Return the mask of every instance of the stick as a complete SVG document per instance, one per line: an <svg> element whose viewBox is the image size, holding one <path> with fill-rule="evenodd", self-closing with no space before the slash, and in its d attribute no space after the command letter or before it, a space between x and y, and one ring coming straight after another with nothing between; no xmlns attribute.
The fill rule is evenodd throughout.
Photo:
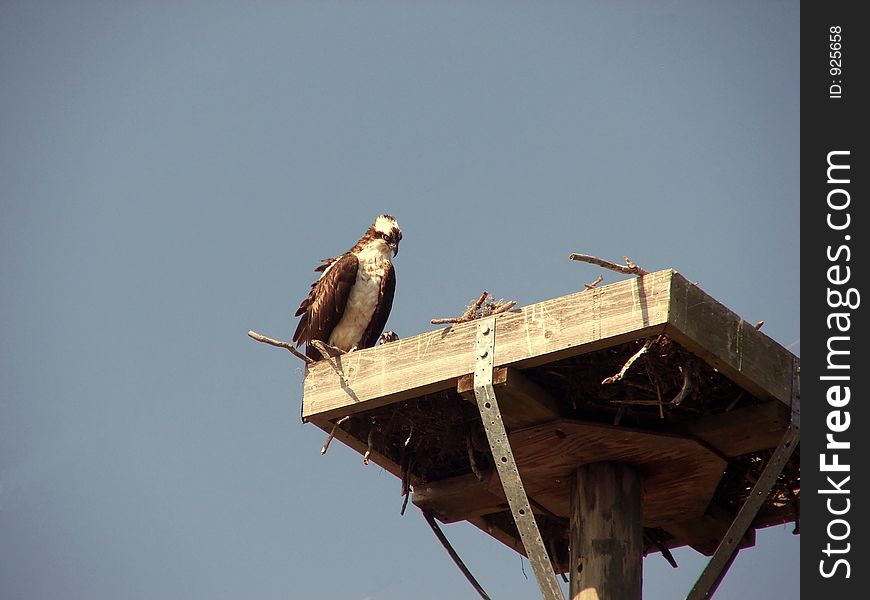
<svg viewBox="0 0 870 600"><path fill-rule="evenodd" d="M327 453L329 446L335 435L335 432L338 426L350 418L349 414L339 419L334 423L332 428L324 444L321 449L321 455L325 455Z"/></svg>
<svg viewBox="0 0 870 600"><path fill-rule="evenodd" d="M602 259L590 255L577 253L573 253L568 256L570 260L580 261L594 264L623 274L644 275L648 272L636 265L627 257L624 257L627 265L621 265Z"/></svg>
<svg viewBox="0 0 870 600"><path fill-rule="evenodd" d="M610 384L622 380L630 367L640 356L647 352L652 345L657 340L650 338L633 356L629 358L620 371L616 374L606 378L602 382L602 384Z"/></svg>
<svg viewBox="0 0 870 600"><path fill-rule="evenodd" d="M593 289L604 280L604 276L603 275L599 275L593 282L585 284L584 285L586 289Z"/></svg>
<svg viewBox="0 0 870 600"><path fill-rule="evenodd" d="M510 301L504 302L500 301L494 304L493 304L490 309L490 305L485 306L483 312L482 316L492 316L506 312L513 308L517 303L514 299Z"/></svg>
<svg viewBox="0 0 870 600"><path fill-rule="evenodd" d="M290 343L270 338L251 330L248 332L248 336L259 342L286 349L298 358L299 358L308 364L315 362L313 359L301 353Z"/></svg>
<svg viewBox="0 0 870 600"><path fill-rule="evenodd" d="M346 384L347 382L342 371L339 367L337 361L334 362L330 359L341 355L341 351L318 340L311 340L310 344L317 350L330 366L342 382Z"/></svg>
<svg viewBox="0 0 870 600"><path fill-rule="evenodd" d="M472 303L460 317L440 318L432 319L431 324L450 324L461 323L473 320L477 312L483 304L489 294L485 290L476 301Z"/></svg>
<svg viewBox="0 0 870 600"><path fill-rule="evenodd" d="M374 428L373 424L369 432L367 438L367 449L365 453L363 462L365 465L369 465L369 459L372 452L372 439Z"/></svg>
<svg viewBox="0 0 870 600"><path fill-rule="evenodd" d="M404 498L400 512L400 516L404 516L410 495L410 467L411 459L405 456L406 460L402 470L402 480L401 485Z"/></svg>
<svg viewBox="0 0 870 600"><path fill-rule="evenodd" d="M557 554L555 541L554 537L550 539L549 549L551 561L555 572L557 569ZM570 583L568 578L563 571L560 575L565 583Z"/></svg>
<svg viewBox="0 0 870 600"><path fill-rule="evenodd" d="M479 481L484 481L484 476L480 471L477 465L475 460L473 446L472 441L471 432L469 431L466 436L466 440L467 452L471 470Z"/></svg>
<svg viewBox="0 0 870 600"><path fill-rule="evenodd" d="M432 530L451 558L475 590L483 600L491 600L490 598L465 565L443 533L432 514L427 511L423 511L423 515Z"/></svg>
<svg viewBox="0 0 870 600"><path fill-rule="evenodd" d="M691 382L689 376L689 368L678 367L683 375L683 383L680 391L676 397L667 404L671 407L679 406L691 390Z"/></svg>

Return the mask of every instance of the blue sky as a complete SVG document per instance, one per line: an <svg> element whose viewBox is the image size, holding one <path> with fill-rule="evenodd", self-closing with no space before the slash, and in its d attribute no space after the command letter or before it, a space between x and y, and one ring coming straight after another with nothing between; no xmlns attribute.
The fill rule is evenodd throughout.
<svg viewBox="0 0 870 600"><path fill-rule="evenodd" d="M578 290L600 270L566 260L574 250L617 260L626 254L649 270L674 267L749 321L765 320L764 332L799 354L799 10L796 2L214 2L10 2L0 4L0 478L0 596L11 599L92 598L407 598L473 597L473 593L414 509L400 518L399 481L337 443L321 458L322 432L299 422L303 369L289 354L250 342L248 328L287 339L296 325L291 315L307 290L319 259L347 250L379 212L397 215L405 234L397 261L398 287L389 327L404 337L432 329L428 319L457 313L484 289L524 305ZM760 532L756 548L742 552L716 598L744 600L796 597L799 539L782 525ZM519 556L470 526L451 525L445 531L485 588L498 600L536 596L534 578ZM692 550L679 550L677 571L655 554L645 560L645 597L654 600L685 595L705 562Z"/></svg>

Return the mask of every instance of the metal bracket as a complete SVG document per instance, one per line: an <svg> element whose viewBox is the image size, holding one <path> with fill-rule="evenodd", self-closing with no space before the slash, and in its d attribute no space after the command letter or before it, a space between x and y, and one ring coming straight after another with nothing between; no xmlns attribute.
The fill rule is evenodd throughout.
<svg viewBox="0 0 870 600"><path fill-rule="evenodd" d="M702 573L687 597L687 600L703 600L711 597L736 556L737 545L743 536L767 498L777 478L789 460L800 439L800 429L794 424L790 424L743 505Z"/></svg>
<svg viewBox="0 0 870 600"><path fill-rule="evenodd" d="M542 594L544 600L564 600L564 595L556 580L554 571L521 479L510 445L497 400L493 384L493 374L495 347L495 316L478 321L475 348L474 392L494 461L513 517Z"/></svg>

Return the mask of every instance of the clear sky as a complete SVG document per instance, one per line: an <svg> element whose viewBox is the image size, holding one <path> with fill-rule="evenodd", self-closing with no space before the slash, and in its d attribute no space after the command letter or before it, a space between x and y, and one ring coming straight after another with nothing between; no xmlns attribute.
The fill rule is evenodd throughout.
<svg viewBox="0 0 870 600"><path fill-rule="evenodd" d="M288 353L251 342L248 329L287 339L319 259L346 251L379 212L394 213L403 227L396 298L389 326L403 337L433 329L430 318L456 314L484 289L524 305L578 290L602 271L566 260L572 250L618 260L625 254L649 270L674 267L749 321L765 320L764 332L799 353L799 11L797 2L495 2L193 2L27 1L0 2L0 595L4 600L309 598L373 600L473 598L473 593L414 508L400 518L399 481L338 443L321 458L322 432L299 422L303 368ZM788 524L761 532L756 547L741 553L716 598L746 600L797 597L799 539ZM494 600L536 597L536 587L529 563L469 525L450 525L444 530ZM686 594L706 559L684 548L675 571L656 553L645 560L645 599L670 600Z"/></svg>

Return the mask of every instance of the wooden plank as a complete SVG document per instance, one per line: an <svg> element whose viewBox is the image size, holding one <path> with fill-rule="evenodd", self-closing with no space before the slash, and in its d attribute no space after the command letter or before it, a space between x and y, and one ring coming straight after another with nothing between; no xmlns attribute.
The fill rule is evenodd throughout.
<svg viewBox="0 0 870 600"><path fill-rule="evenodd" d="M495 477L494 472L485 473L482 482L473 473L434 482L425 482L413 486L412 502L422 510L432 512L445 524L497 512L508 510L508 505L500 481Z"/></svg>
<svg viewBox="0 0 870 600"><path fill-rule="evenodd" d="M505 425L510 429L516 429L555 420L562 416L561 406L548 392L530 380L518 370L511 367L500 367L493 371L493 384ZM471 402L475 402L473 387L473 374L468 374L459 378L457 385L457 392Z"/></svg>
<svg viewBox="0 0 870 600"><path fill-rule="evenodd" d="M684 431L702 440L710 446L729 458L740 456L752 452L775 448L781 439L789 424L789 409L777 401L770 401L760 405L736 409L730 412L693 419L685 424Z"/></svg>
<svg viewBox="0 0 870 600"><path fill-rule="evenodd" d="M671 280L670 312L664 333L703 359L739 385L762 399L774 398L790 407L792 395L794 355L682 276L675 273Z"/></svg>
<svg viewBox="0 0 870 600"><path fill-rule="evenodd" d="M495 366L529 367L662 332L667 321L673 270L665 270L527 306L516 312L505 313L497 317ZM344 373L346 382L341 382L331 366L323 360L308 366L304 383L302 415L304 421L316 416L328 419L371 409L455 386L457 378L473 371L476 323L469 322L341 356L335 360Z"/></svg>
<svg viewBox="0 0 870 600"><path fill-rule="evenodd" d="M683 544L689 545L697 551L707 556L711 556L721 541L733 519L732 515L720 507L713 501L704 515L662 524L660 527L679 540ZM755 531L751 528L745 534L739 545L741 549L755 546Z"/></svg>
<svg viewBox="0 0 870 600"><path fill-rule="evenodd" d="M510 438L526 490L531 498L557 516L568 518L570 509L570 475L577 466L605 460L618 460L642 466L645 474L644 518L647 527L703 515L714 493L726 465L723 459L694 439L674 435L634 430L578 421L562 420L512 433ZM419 502L427 509L444 516L447 522L505 510L506 501L502 490L489 479L481 483L473 476L466 475L424 484Z"/></svg>
<svg viewBox="0 0 870 600"><path fill-rule="evenodd" d="M568 481L576 468L584 464L606 461L624 462L642 467L645 476L644 523L649 528L659 523L703 514L716 489L726 465L725 460L696 440L670 434L656 433L581 421L562 420L512 433L510 437L517 463L530 495L556 515L567 517L570 511Z"/></svg>

